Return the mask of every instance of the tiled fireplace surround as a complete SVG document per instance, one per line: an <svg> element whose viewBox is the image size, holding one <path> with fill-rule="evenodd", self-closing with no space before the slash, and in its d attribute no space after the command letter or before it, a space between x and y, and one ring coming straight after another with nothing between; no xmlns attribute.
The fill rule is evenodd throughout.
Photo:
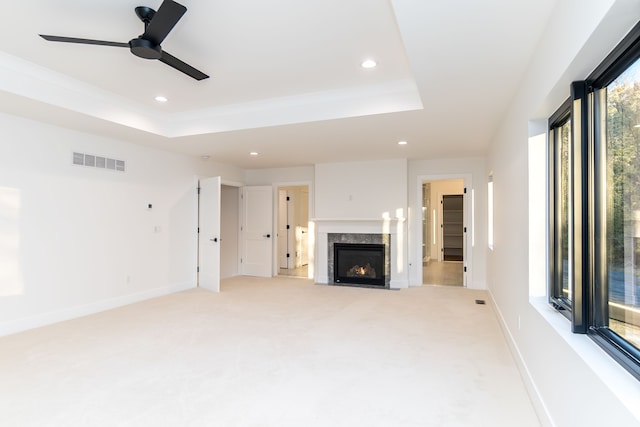
<svg viewBox="0 0 640 427"><path fill-rule="evenodd" d="M409 287L402 263L404 221L400 219L316 219L311 220L315 223L316 239L315 262L315 283L328 284L333 283L333 242L356 243L384 243L385 247L387 268L385 282L387 288L396 289Z"/></svg>

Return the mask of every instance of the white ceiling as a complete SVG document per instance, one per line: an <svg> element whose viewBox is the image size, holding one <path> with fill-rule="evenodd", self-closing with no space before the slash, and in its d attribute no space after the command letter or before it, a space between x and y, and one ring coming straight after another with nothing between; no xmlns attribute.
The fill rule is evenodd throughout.
<svg viewBox="0 0 640 427"><path fill-rule="evenodd" d="M245 168L289 167L325 162L398 158L423 159L483 155L521 81L529 60L557 0L329 0L236 0L178 0L189 9L162 44L163 49L212 77L198 82L162 63L138 58L123 48L47 42L37 35L45 34L126 42L142 33L144 27L133 11L139 4L158 9L162 0L33 0L3 4L3 24L0 28L0 110L79 130L199 156L206 155L217 161ZM375 69L362 69L359 64L367 57L379 62ZM161 93L170 101L159 105L153 98ZM407 146L397 146L399 140L410 141ZM251 150L261 153L256 158L248 155Z"/></svg>

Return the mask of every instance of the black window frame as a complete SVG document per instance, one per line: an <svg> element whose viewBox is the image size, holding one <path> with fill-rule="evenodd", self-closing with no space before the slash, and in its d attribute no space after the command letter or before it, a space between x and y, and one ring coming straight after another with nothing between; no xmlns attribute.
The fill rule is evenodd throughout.
<svg viewBox="0 0 640 427"><path fill-rule="evenodd" d="M605 195L602 184L605 180L606 162L606 139L602 137L604 130L600 128L601 114L605 100L602 96L608 85L640 58L640 23L638 23L612 52L586 80L589 91L589 100L592 105L593 115L593 145L594 179L592 190L594 195L593 228L593 240L594 252L589 260L592 264L592 287L591 319L587 333L604 350L638 379L640 379L640 350L627 341L608 327L608 306L609 294L607 284L606 235L606 210Z"/></svg>
<svg viewBox="0 0 640 427"><path fill-rule="evenodd" d="M548 277L549 301L552 305L570 319L572 332L586 334L636 378L640 381L640 350L609 328L609 303L606 225L607 221L606 184L607 174L606 141L606 88L640 58L640 21L619 44L585 80L571 83L571 98L549 119L549 258L549 273ZM572 297L570 304L558 297L556 260L557 240L555 234L555 195L553 191L557 170L554 154L553 129L565 121L567 107L571 112L571 158L570 162L571 188L570 202L572 211L571 236L569 243L571 247L571 281Z"/></svg>
<svg viewBox="0 0 640 427"><path fill-rule="evenodd" d="M556 112L549 118L548 125L549 138L548 143L548 182L549 240L548 261L550 265L561 265L560 232L557 208L559 199L558 188L561 179L560 174L560 166L557 161L560 156L560 148L558 134L558 130L571 120L571 100L569 97ZM548 301L566 317L571 319L572 305L571 300L562 295L563 276L564 272L562 268L549 269L548 286Z"/></svg>

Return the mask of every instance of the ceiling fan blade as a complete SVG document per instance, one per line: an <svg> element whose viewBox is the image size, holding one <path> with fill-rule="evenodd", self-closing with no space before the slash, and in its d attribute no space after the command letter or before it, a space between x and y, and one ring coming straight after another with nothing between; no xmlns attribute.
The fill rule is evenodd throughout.
<svg viewBox="0 0 640 427"><path fill-rule="evenodd" d="M197 80L202 80L210 77L209 76L189 65L171 55L164 51L159 59L162 62L184 73Z"/></svg>
<svg viewBox="0 0 640 427"><path fill-rule="evenodd" d="M164 0L164 1L147 26L144 33L141 37L151 41L158 45L165 39L168 34L188 9L184 6L171 0Z"/></svg>
<svg viewBox="0 0 640 427"><path fill-rule="evenodd" d="M129 47L128 43L117 42L98 40L78 38L66 37L48 35L44 35L40 34L42 38L48 41L72 43L83 44L98 45L118 47Z"/></svg>

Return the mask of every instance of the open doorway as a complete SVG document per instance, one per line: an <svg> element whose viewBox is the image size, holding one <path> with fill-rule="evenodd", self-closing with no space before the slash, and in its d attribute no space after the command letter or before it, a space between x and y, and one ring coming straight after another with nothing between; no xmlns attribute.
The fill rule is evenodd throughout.
<svg viewBox="0 0 640 427"><path fill-rule="evenodd" d="M445 180L423 181L422 186L422 283L432 285L465 286L465 257L464 192L464 179L449 179Z"/></svg>
<svg viewBox="0 0 640 427"><path fill-rule="evenodd" d="M304 185L278 187L278 224L277 243L278 275L301 277L308 277L309 252L308 254L309 236L308 224L309 218L309 187Z"/></svg>
<svg viewBox="0 0 640 427"><path fill-rule="evenodd" d="M240 250L239 232L240 226L240 187L233 185L228 185L222 184L220 196L220 273L221 279L236 276L240 274L239 266Z"/></svg>

